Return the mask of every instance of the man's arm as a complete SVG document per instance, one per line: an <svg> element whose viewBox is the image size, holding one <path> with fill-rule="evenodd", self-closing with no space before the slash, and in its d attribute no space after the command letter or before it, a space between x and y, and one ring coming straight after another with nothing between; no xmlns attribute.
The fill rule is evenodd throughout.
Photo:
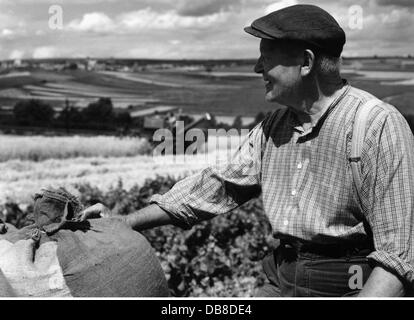
<svg viewBox="0 0 414 320"><path fill-rule="evenodd" d="M376 265L364 288L361 292L361 296L400 296L404 294L404 287L407 288L414 283L414 156L414 139L408 124L400 113L390 106L383 106L382 109L376 109L376 117L366 134L367 140L365 152L362 153L363 161L362 172L364 177L361 195L361 201L365 216L371 228L375 249L367 258Z"/></svg>
<svg viewBox="0 0 414 320"><path fill-rule="evenodd" d="M386 270L379 266L376 266L373 270L363 288L357 297L401 297L405 295L404 287L402 283L399 278L392 273Z"/></svg>
<svg viewBox="0 0 414 320"><path fill-rule="evenodd" d="M150 200L151 205L130 215L118 218L123 220L136 230L141 230L172 223L187 230L200 221L209 219L217 215L228 212L259 195L261 191L260 182L260 172L261 152L263 137L262 122L250 132L232 158L223 164L211 166L194 175L177 182L173 188L163 195L154 195ZM84 210L81 216L82 220L95 217L112 217L110 210L101 204L97 204Z"/></svg>
<svg viewBox="0 0 414 320"><path fill-rule="evenodd" d="M106 218L114 218L122 221L128 224L133 230L139 231L155 227L169 224L173 224L173 219L165 210L161 209L158 205L154 204L148 206L128 215L118 215L116 216L112 215L110 209L101 204L102 203L98 203L87 208L83 211L81 216L81 220L86 220L88 219L101 217Z"/></svg>
<svg viewBox="0 0 414 320"><path fill-rule="evenodd" d="M170 215L156 204L152 204L140 210L129 215L125 216L125 222L130 225L133 230L139 231L173 223L173 221Z"/></svg>

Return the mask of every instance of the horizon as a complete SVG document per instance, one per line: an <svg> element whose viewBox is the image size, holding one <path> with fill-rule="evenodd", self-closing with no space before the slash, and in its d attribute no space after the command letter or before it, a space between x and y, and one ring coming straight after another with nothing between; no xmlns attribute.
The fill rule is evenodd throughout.
<svg viewBox="0 0 414 320"><path fill-rule="evenodd" d="M99 61L110 60L129 61L127 60L135 61L133 60L146 61L169 62L195 62L214 61L221 62L219 61L239 62L256 61L258 57L248 58L222 58L218 59L210 58L166 58L130 57L51 57L49 58L35 58L13 59L0 59L0 62L12 62L18 60L22 62L34 61L38 62L43 61L61 61L68 60L94 60ZM367 59L405 59L409 60L414 59L414 55L410 54L392 55L377 55L375 54L371 56L341 56L342 59L350 60Z"/></svg>

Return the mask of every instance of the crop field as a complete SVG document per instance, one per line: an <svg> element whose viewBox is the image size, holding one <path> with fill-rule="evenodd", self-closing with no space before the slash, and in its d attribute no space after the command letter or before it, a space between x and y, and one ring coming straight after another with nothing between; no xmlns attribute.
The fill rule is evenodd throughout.
<svg viewBox="0 0 414 320"><path fill-rule="evenodd" d="M12 105L20 99L42 99L57 107L62 107L66 99L78 106L84 106L100 97L111 97L115 107L123 108L132 105L143 108L156 105L168 105L179 106L185 112L192 114L202 114L209 112L218 116L254 116L259 112L273 111L274 105L264 102L264 87L260 75L252 73L253 65L241 65L241 66L217 68L210 72L195 70L174 69L133 72L67 70L63 71L46 71L37 69L0 76L0 105ZM354 86L368 91L389 102L394 104L404 112L411 112L412 106L406 103L411 100L414 89L414 65L411 60L378 60L345 60L343 64L343 76Z"/></svg>
<svg viewBox="0 0 414 320"><path fill-rule="evenodd" d="M154 178L158 175L165 176L172 176L177 178L186 176L202 168L202 163L195 160L182 163L175 163L166 159L158 161L150 156L135 156L133 157L107 157L71 158L59 160L51 159L39 162L19 160L13 160L0 163L0 170L3 174L0 183L0 204L9 201L25 204L31 203L32 195L44 187L55 187L62 186L72 191L75 185L86 183L107 191L121 180L126 190L136 184L140 186L146 179Z"/></svg>
<svg viewBox="0 0 414 320"><path fill-rule="evenodd" d="M88 183L103 190L107 190L121 181L126 189L136 184L140 184L147 179L159 176L183 177L202 169L209 164L214 164L228 159L232 151L241 143L243 136L236 136L232 138L222 137L211 137L199 155L167 156L157 156L153 154L146 140L138 138L119 138L107 136L87 137L78 136L60 137L0 135L0 171L2 175L0 182L0 204L10 200L20 203L30 203L32 195L43 187L52 186L56 187L61 186L71 189L77 184Z"/></svg>
<svg viewBox="0 0 414 320"><path fill-rule="evenodd" d="M24 160L41 161L49 159L63 159L81 157L124 157L148 154L151 152L151 148L146 139L129 137L119 138L108 136L84 137L79 136L61 137L37 136L24 136L0 135L0 162L4 162L15 159Z"/></svg>

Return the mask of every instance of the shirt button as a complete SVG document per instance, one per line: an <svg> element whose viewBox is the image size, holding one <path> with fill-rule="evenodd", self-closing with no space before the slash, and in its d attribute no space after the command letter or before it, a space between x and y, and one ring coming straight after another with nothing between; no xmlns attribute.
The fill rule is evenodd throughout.
<svg viewBox="0 0 414 320"><path fill-rule="evenodd" d="M302 167L302 162L299 162L297 166L298 169L301 169Z"/></svg>
<svg viewBox="0 0 414 320"><path fill-rule="evenodd" d="M289 223L289 222L286 218L286 220L284 220L283 224L285 225L283 226L287 226Z"/></svg>
<svg viewBox="0 0 414 320"><path fill-rule="evenodd" d="M295 196L297 192L295 191L297 190L292 190L291 193L292 196Z"/></svg>

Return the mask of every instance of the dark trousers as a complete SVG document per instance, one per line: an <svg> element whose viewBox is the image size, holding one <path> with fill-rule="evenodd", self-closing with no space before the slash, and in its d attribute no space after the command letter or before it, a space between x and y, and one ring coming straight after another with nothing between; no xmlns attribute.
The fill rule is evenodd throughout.
<svg viewBox="0 0 414 320"><path fill-rule="evenodd" d="M282 243L274 252L263 260L263 268L267 278L267 283L256 292L256 297L331 297L352 296L357 295L367 280L372 271L372 267L368 263L367 255L373 250L369 249L337 251L337 252L325 254L320 252L315 252L311 250L301 250Z"/></svg>

